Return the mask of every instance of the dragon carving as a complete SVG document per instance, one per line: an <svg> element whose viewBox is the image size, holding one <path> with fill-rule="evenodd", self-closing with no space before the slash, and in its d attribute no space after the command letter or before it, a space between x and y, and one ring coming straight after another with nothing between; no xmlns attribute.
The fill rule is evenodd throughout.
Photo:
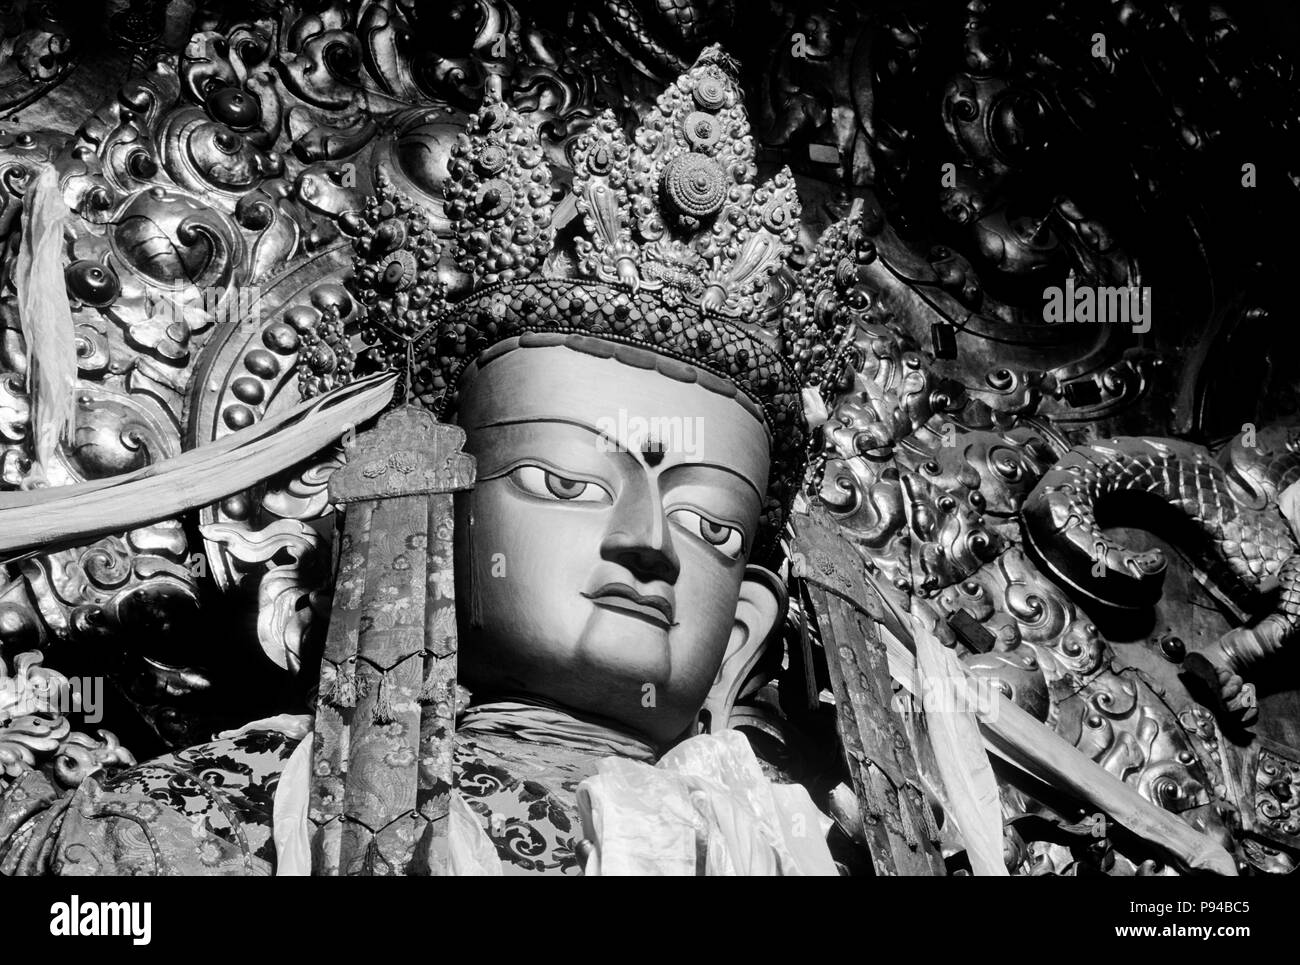
<svg viewBox="0 0 1300 965"><path fill-rule="evenodd" d="M1277 604L1257 624L1234 628L1185 658L1185 666L1213 686L1226 709L1248 721L1254 717L1254 691L1240 676L1278 650L1300 629L1300 545L1278 506L1278 489L1300 469L1293 436L1282 445L1282 455L1268 449L1268 458L1247 460L1244 448L1260 449L1239 444L1229 451L1229 469L1225 469L1202 447L1170 439L1123 438L1071 449L1038 483L1022 510L1026 542L1039 564L1078 592L1102 604L1120 608L1149 607L1160 599L1168 561L1160 550L1136 551L1104 532L1097 515L1123 502L1128 510L1154 511L1190 528L1188 545L1204 562L1208 575L1233 603L1257 609L1256 595L1277 588Z"/></svg>

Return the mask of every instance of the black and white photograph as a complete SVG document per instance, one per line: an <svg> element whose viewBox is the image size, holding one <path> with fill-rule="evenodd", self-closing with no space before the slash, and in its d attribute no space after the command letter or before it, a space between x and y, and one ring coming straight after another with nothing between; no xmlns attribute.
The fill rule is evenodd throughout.
<svg viewBox="0 0 1300 965"><path fill-rule="evenodd" d="M0 3L0 873L10 928L46 939L96 937L128 954L251 892L160 877L1087 877L1091 882L968 894L961 883L926 885L926 929L987 934L1000 904L1037 920L1045 946L1179 937L1210 944L1288 933L1282 880L1300 865L1300 320L1293 286L1300 256L1300 7L1242 0L8 0ZM321 885L278 882L255 902L300 903L328 944L347 903ZM831 885L844 920L786 891L831 932L892 888L877 881ZM415 909L430 892L388 886ZM611 917L630 899L605 889Z"/></svg>

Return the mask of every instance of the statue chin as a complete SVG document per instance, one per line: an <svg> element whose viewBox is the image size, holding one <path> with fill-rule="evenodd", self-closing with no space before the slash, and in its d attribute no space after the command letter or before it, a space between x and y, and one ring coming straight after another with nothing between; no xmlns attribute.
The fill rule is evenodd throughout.
<svg viewBox="0 0 1300 965"><path fill-rule="evenodd" d="M475 693L539 698L603 718L664 744L691 728L738 629L737 608L766 480L768 444L764 427L740 403L695 384L563 346L515 348L463 379L458 419L479 467L478 483L457 503L457 594L461 628L460 676Z"/></svg>

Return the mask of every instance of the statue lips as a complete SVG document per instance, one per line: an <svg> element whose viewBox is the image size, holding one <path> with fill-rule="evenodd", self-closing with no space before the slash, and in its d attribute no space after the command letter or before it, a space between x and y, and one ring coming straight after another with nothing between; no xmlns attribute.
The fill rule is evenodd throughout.
<svg viewBox="0 0 1300 965"><path fill-rule="evenodd" d="M640 616L665 629L670 629L673 625L673 603L665 597L658 595L643 595L630 586L620 583L610 582L591 592L584 592L580 594L599 605L621 610L633 615Z"/></svg>

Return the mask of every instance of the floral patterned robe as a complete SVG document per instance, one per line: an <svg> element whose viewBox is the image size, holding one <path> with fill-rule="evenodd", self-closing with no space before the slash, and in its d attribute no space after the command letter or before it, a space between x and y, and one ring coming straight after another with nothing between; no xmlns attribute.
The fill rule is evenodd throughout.
<svg viewBox="0 0 1300 965"><path fill-rule="evenodd" d="M59 791L44 772L28 771L0 788L0 873L75 875L271 875L276 870L271 810L281 772L298 742L278 732L256 731L199 745L114 774L91 776L73 791ZM507 874L578 874L581 870L574 843L582 837L574 792L606 753L484 734L465 734L457 737L456 774L459 789L496 848Z"/></svg>

